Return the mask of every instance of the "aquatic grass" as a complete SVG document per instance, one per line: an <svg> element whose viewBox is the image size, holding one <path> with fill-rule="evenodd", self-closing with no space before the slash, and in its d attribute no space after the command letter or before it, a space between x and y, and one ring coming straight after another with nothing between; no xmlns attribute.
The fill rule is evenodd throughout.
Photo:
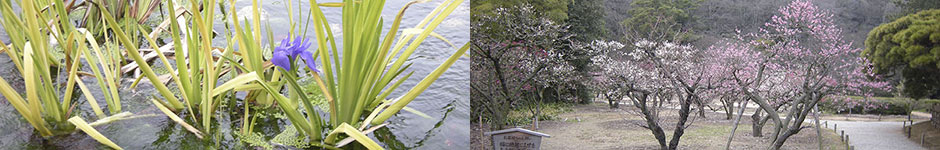
<svg viewBox="0 0 940 150"><path fill-rule="evenodd" d="M138 65L146 78L152 83L166 101L156 100L154 104L159 108L168 108L163 113L181 125L188 126L186 122L180 119L176 114L185 110L191 112L189 116L196 125L200 127L202 133L211 134L212 118L215 114L221 100L228 95L220 95L228 90L237 89L244 89L261 90L257 85L242 85L233 83L244 83L244 79L236 77L221 85L215 84L226 70L232 70L234 65L242 68L247 68L230 59L235 57L233 48L234 42L230 42L225 49L211 47L211 35L213 12L215 1L210 0L201 2L191 1L191 11L192 27L181 27L175 18L170 19L170 26L171 36L174 42L173 47L175 51L176 64L173 68L167 58L160 50L154 39L147 37L143 37L154 50L159 59L169 71L173 82L180 90L178 98L164 85L148 62L142 59L140 52L134 42L129 39L125 29L117 25L114 19L106 12L102 12L102 16L114 33L119 41L128 49L128 53ZM176 14L176 5L171 1L167 2L171 14ZM263 70L259 54L258 61L253 63L258 70ZM132 26L138 32L147 32L145 28ZM212 54L219 49L223 55L217 57ZM235 74L239 73L229 71L228 73ZM201 132L193 132L199 136ZM180 34L185 30L187 34ZM246 115L248 110L246 105Z"/></svg>
<svg viewBox="0 0 940 150"><path fill-rule="evenodd" d="M197 129L180 118L166 107L159 102L154 98L155 99L151 99L151 102L162 112L172 120L177 123L179 124L189 131L195 134L198 138L202 139L203 138L202 133Z"/></svg>
<svg viewBox="0 0 940 150"><path fill-rule="evenodd" d="M156 84L160 81L155 74L150 66L142 57L137 47L128 37L124 32L122 28L118 27L118 24L108 11L100 11L102 16L106 22L105 24L111 28L114 34L119 41L124 44L124 48L128 51L127 52L135 62L144 74L151 82L155 83L154 86L163 97L167 100L171 107L168 107L174 110L183 108L183 106L180 102L165 85L161 84ZM96 3L95 7L104 7L101 3Z"/></svg>
<svg viewBox="0 0 940 150"><path fill-rule="evenodd" d="M378 112L383 109L375 107L383 102L390 92L398 86L386 87L389 83L407 68L405 61L440 23L460 4L463 0L453 0L444 2L415 27L424 31L417 35L405 35L401 36L390 53L389 49L399 27L402 15L407 6L400 11L391 28L380 45L377 36L381 33L368 23L358 23L357 18L372 18L377 19L368 22L382 26L378 19L381 9L359 9L360 13L353 11L357 7L380 7L372 5L384 5L376 2L366 3L361 5L352 1L344 1L344 31L364 31L359 37L354 34L344 34L344 45L358 45L355 43L362 43L360 47L344 46L344 54L351 54L352 58L346 57L342 66L337 65L336 88L329 90L342 92L335 99L354 99L343 101L337 101L336 106L339 110L337 117L334 121L334 125L344 122L357 125L361 113L367 111ZM390 106L371 121L373 125L380 124L399 111L442 74L458 58L452 56L436 69L416 86L394 102L389 102ZM316 28L318 39L324 39L322 34L322 27L328 27L322 17L322 12L319 12L314 22L323 21L323 26ZM331 68L326 51L321 50L320 55L325 68ZM395 57L407 41L412 41L399 57ZM465 49L456 51L455 56L465 53ZM328 72L326 79L334 78ZM322 43L319 49L327 49ZM364 24L368 26L355 26L358 24ZM366 72L353 71L355 70L366 70ZM366 81L366 83L358 83L358 81ZM390 60L396 60L393 64ZM387 90L380 94L383 89Z"/></svg>
<svg viewBox="0 0 940 150"><path fill-rule="evenodd" d="M420 31L420 34L406 34L397 36L403 13L410 5L425 1L415 1L408 4L400 11L383 40L379 40L383 27L380 17L385 1L375 1L359 2L347 0L340 5L334 4L328 5L342 7L343 13L343 59L339 58L339 53L329 26L323 13L319 6L310 8L317 44L317 57L322 65L322 71L314 67L309 67L309 72L329 102L329 123L333 128L322 142L332 146L341 133L353 138L368 149L382 149L361 132L368 124L379 125L401 110L425 90L451 66L470 47L466 44L414 87L402 96L391 100L385 100L411 73L399 79L400 75L411 65L405 62L417 48L432 32L463 0L446 0L412 30ZM301 117L291 120L292 124L301 129L305 135L315 141L319 139L322 130L313 130L308 127L319 125L317 111L312 109L308 99L302 93L299 100L304 104L308 119L298 121ZM289 70L282 70L292 91L300 91L295 74L294 67L282 67ZM297 110L297 105L278 105L289 114ZM398 36L398 43L391 49L394 38ZM316 1L310 0L310 6L318 6ZM391 80L399 78L395 84L388 86ZM294 66L297 59L291 59L290 65ZM362 119L364 113L370 113L363 121ZM408 41L412 42L402 51ZM353 127L353 125L361 125L359 129ZM293 97L296 92L291 92Z"/></svg>
<svg viewBox="0 0 940 150"><path fill-rule="evenodd" d="M111 52L114 51L102 51L96 40L90 33L82 29L76 30L81 37L76 38L79 44L84 44L86 41L91 48L91 50L84 46L78 46L80 53L77 55L85 55L90 68L92 69L93 74L98 82L99 88L104 95L105 100L108 105L108 109L111 114L115 114L121 111L120 95L118 91L119 68L117 67L120 62L112 56L119 55ZM93 97L88 96L88 100L93 100ZM96 102L91 101L91 104L97 105ZM93 105L94 110L100 108ZM100 115L99 115L99 117L105 117Z"/></svg>
<svg viewBox="0 0 940 150"><path fill-rule="evenodd" d="M172 111L178 112L185 108L196 115L194 108L199 111L203 131L208 132L214 108L213 104L217 101L208 95L219 75L216 71L221 65L213 65L212 48L210 42L209 30L212 25L205 22L199 15L203 15L203 11L193 11L194 28L187 28L189 32L199 34L188 34L186 38L186 45L181 44L180 30L175 18L171 18L171 30L177 57L177 68L173 69L166 58L155 43L150 37L144 37L155 51L160 60L170 70L171 76L180 89L180 93L185 105L161 82L147 61L143 59L135 44L128 37L121 27L117 26L115 20L106 11L102 11L102 15L114 33L128 51L128 55L132 57L144 74L167 102L159 101L153 104L163 108L167 108ZM209 5L215 3L211 1L205 1L199 4L191 0L193 10L198 10L199 5ZM175 6L172 1L168 1L171 13L175 15ZM212 6L205 10L207 16L212 16ZM165 113L168 117L177 118L175 113ZM140 32L146 32L142 27L133 29ZM184 46L189 49L189 53L182 52ZM189 54L188 60L182 54ZM185 121L176 122L186 125ZM231 51L227 51L226 55L231 55ZM194 114L193 121L197 121ZM171 75L177 72L178 75Z"/></svg>
<svg viewBox="0 0 940 150"><path fill-rule="evenodd" d="M103 38L108 35L106 30L107 26L105 21L102 20L101 12L107 12L110 14L115 14L113 18L123 26L128 27L148 21L152 13L166 0L87 0L82 2L87 6L89 6L82 17L78 22L77 26L86 28L88 30L97 38ZM135 39L144 34L139 32L132 32L135 30L127 30L129 36ZM63 13L76 8L63 9ZM105 7L97 7L93 5L102 5ZM59 15L63 17L68 15ZM63 0L55 0L60 2ZM71 25L62 23L64 25Z"/></svg>
<svg viewBox="0 0 940 150"><path fill-rule="evenodd" d="M0 91L3 95L18 112L26 119L29 124L39 131L42 136L48 136L52 134L50 130L46 126L47 122L40 117L40 109L32 109L34 105L30 105L29 102L25 101L4 79L0 78Z"/></svg>
<svg viewBox="0 0 940 150"><path fill-rule="evenodd" d="M267 82L273 84L271 88L275 91L281 91L281 88L285 81L281 78L282 71L270 68L274 66L272 62L264 60L262 52L264 43L261 39L260 16L259 14L261 5L258 0L254 0L251 7L252 11L252 21L245 20L242 22L235 7L231 7L230 15L231 21L233 33L229 40L229 44L235 43L241 53L238 55L241 61L240 65L234 60L230 60L232 65L245 72L255 72L260 77ZM253 90L249 90L248 95L245 100L264 107L268 107L273 106L275 99L275 95L279 95L279 93L270 93L264 90L257 88ZM250 109L246 104L243 115L243 122L248 122L242 124L241 134L248 134L255 121L254 119L249 119ZM267 30L269 45L275 45L272 35L271 30ZM299 97L293 96L290 99L295 101ZM299 33L291 32L290 35L300 35ZM234 0L229 0L230 4L234 5ZM252 85L245 85L246 87L257 87ZM293 28L297 23L291 22ZM293 3L289 0L288 3ZM293 90L288 92L294 92Z"/></svg>
<svg viewBox="0 0 940 150"><path fill-rule="evenodd" d="M245 72L256 72L259 76L269 80L269 82L276 82L280 81L280 71L274 70L269 74L266 73L270 66L263 65L268 61L264 60L262 52L263 50L262 45L264 44L261 39L260 16L259 10L262 5L256 0L252 1L252 22L248 24L247 19L244 23L244 26L240 23L236 8L231 6L231 15L234 33L232 42L236 43L241 53L240 57L242 61L243 66ZM263 91L255 90L253 91L249 91L249 95L252 95L256 103L266 106L271 106L274 97ZM228 0L233 6L234 4L234 0ZM281 89L276 86L275 89L279 91ZM271 45L273 45L273 41L270 37ZM270 29L267 33L271 36Z"/></svg>
<svg viewBox="0 0 940 150"><path fill-rule="evenodd" d="M361 132L357 129L349 125L350 124L343 123L337 128L332 131L326 139L327 139L326 143L330 144L334 144L333 142L340 133L344 133L351 137L367 148L370 149L384 149L376 143L367 136Z"/></svg>
<svg viewBox="0 0 940 150"><path fill-rule="evenodd" d="M266 83L254 72L250 72L239 75L228 82L221 85L211 93L220 93L231 90L239 86L243 86L247 84L257 84L264 89L265 92L271 93L277 103L286 116L297 129L309 133L309 131L315 131L313 126L318 124L308 124L306 120L300 111L298 111L299 106L289 99L280 94L273 94L275 93L280 93ZM312 146L315 146L330 149L339 149L335 147L318 143L311 143Z"/></svg>
<svg viewBox="0 0 940 150"><path fill-rule="evenodd" d="M93 127L109 123L113 121L136 118L131 116L133 114L129 112L122 112L103 118L91 123L87 123L85 120L78 116L75 116L67 120L70 123L75 126L80 130L84 132L97 141L102 144L111 147L111 148L121 150L122 148L114 143L95 129ZM145 117L143 116L135 116L138 117Z"/></svg>
<svg viewBox="0 0 940 150"><path fill-rule="evenodd" d="M22 12L20 17L12 12L11 1L0 1L0 8L4 17L2 24L6 27L7 33L18 32L11 34L12 48L8 47L4 44L5 52L10 55L15 64L19 64L17 68L22 76L25 84L25 100L4 79L0 78L0 89L5 97L29 123L45 137L53 135L52 123L59 123L64 122L67 116L66 109L69 104L64 104L58 100L58 93L56 89L60 89L52 79L51 66L58 68L60 64L51 55L47 35L42 30L40 24L45 25L44 15L37 9L35 1L20 1ZM69 76L75 76L74 72L70 72ZM56 40L62 41L62 36Z"/></svg>
<svg viewBox="0 0 940 150"><path fill-rule="evenodd" d="M118 150L122 150L122 148L117 145L97 131L97 130L93 128L83 119L77 116L76 116L69 119L68 120L68 121L100 143L104 144L105 145Z"/></svg>
<svg viewBox="0 0 940 150"><path fill-rule="evenodd" d="M7 54L15 64L25 86L24 96L18 92L4 79L0 77L0 92L26 121L44 137L70 133L77 127L103 144L121 149L95 131L91 126L100 125L127 117L131 113L120 113L120 100L117 94L117 87L112 78L107 78L99 73L95 74L108 103L109 110L114 116L108 117L102 110L88 88L79 76L82 56L97 71L96 65L112 66L100 61L92 61L91 51L86 47L90 46L98 52L98 43L86 32L82 29L74 28L67 19L67 9L62 0L27 1L18 1L22 12L18 15L12 11L12 3L8 0L2 0L0 4L0 12L4 17L0 22L10 36L11 44L0 43L0 51ZM89 124L77 116L73 109L79 103L73 102L75 86L80 89L99 120L92 124ZM63 70L66 74L64 87L58 77ZM59 52L64 53L64 61L56 56ZM59 43L55 46L50 40ZM106 81L112 81L109 85Z"/></svg>
<svg viewBox="0 0 940 150"><path fill-rule="evenodd" d="M104 113L101 109L96 100L84 83L80 81L74 82L77 83L84 96L86 97L86 100L88 100L89 104L93 110L93 111L98 118L102 118L108 116L104 114ZM71 83L73 82L68 82ZM65 96L68 97L70 96Z"/></svg>

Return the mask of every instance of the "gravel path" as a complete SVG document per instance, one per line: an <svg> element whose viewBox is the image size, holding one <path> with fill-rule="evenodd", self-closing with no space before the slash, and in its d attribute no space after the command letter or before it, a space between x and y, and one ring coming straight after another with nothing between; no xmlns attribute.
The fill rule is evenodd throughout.
<svg viewBox="0 0 940 150"><path fill-rule="evenodd" d="M902 150L919 150L926 149L907 139L902 130L903 122L866 122L844 121L838 121L828 120L828 128L832 128L834 124L838 124L838 130L844 130L846 135L849 135L850 144L859 150L881 150L885 149Z"/></svg>

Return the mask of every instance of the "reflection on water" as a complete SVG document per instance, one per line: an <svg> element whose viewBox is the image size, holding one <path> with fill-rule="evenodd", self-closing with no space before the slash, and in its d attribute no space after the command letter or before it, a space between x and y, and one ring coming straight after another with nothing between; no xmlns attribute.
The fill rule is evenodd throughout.
<svg viewBox="0 0 940 150"><path fill-rule="evenodd" d="M469 148L469 59L461 58L428 89L408 106L427 114L433 118L424 118L409 112L403 111L389 120L390 125L370 135L390 149L448 149ZM117 144L128 149L173 149L199 147L212 147L224 149L235 149L240 145L232 131L240 128L241 120L238 114L218 113L212 132L217 134L216 141L200 140L175 123L164 117L147 99L156 91L147 84L142 84L136 89L121 90L122 101L126 110L143 117L119 121L96 128ZM0 97L0 136L0 149L40 149L57 148L80 149L99 149L105 148L83 133L76 133L44 139L35 134L29 125L4 98ZM414 55L412 70L416 74L391 95L400 95L412 87L457 49L440 40L433 38L428 38ZM469 41L469 1L465 1L455 12L438 27L435 31L459 46ZM276 39L285 38L289 28L285 1L277 0L263 1L265 19ZM433 1L427 3L414 5L409 8L402 23L402 28L412 28L442 1ZM21 78L7 55L0 55L0 75L19 91L24 90ZM260 120L255 129L272 137L289 125L285 119L276 119L271 118ZM401 0L389 0L381 15L385 20L386 30L399 9L409 1ZM325 8L323 9L339 41L343 33L338 29L342 25L339 8ZM90 121L96 120L84 98L80 97L76 112L81 112L80 116ZM294 17L300 18L309 7L307 1L299 2L294 1L293 9L304 8L296 11ZM251 6L251 1L239 0L234 6L239 9ZM226 30L221 21L216 21L215 30L220 32ZM5 31L0 33L0 41L8 42ZM215 39L215 45L225 45L222 37ZM85 83L91 85L97 84L94 79L86 78ZM97 86L88 86L92 92L99 91ZM102 93L92 93L96 97L103 97ZM101 105L107 104L102 100L98 100ZM234 111L223 108L218 111ZM342 42L338 41L338 47L342 47Z"/></svg>

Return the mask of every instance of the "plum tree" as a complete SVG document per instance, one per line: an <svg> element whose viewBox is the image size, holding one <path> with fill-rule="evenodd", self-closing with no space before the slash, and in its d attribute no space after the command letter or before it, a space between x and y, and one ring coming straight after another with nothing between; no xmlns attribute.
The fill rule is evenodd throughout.
<svg viewBox="0 0 940 150"><path fill-rule="evenodd" d="M744 35L737 38L746 46L724 46L714 50L718 59L726 60L725 65L732 69L725 69L735 82L734 86L749 99L760 105L760 112L765 112L774 123L771 149L779 149L789 137L800 132L806 116L812 113L817 103L825 99L845 98L849 95L864 95L870 97L871 90L888 90L888 83L870 80L879 78L870 73L867 59L857 56L861 49L851 47L851 43L843 39L842 30L834 24L831 13L818 9L811 1L796 0L778 9L778 14L772 17L759 32Z"/></svg>
<svg viewBox="0 0 940 150"><path fill-rule="evenodd" d="M471 40L471 103L473 112L481 112L482 117L489 120L493 128L499 128L503 125L508 112L516 105L524 105L527 101L519 96L541 90L547 86L558 85L562 82L579 79L575 77L558 77L554 75L571 72L565 60L568 51L562 47L571 43L570 35L566 34L567 26L553 22L530 5L521 5L510 8L497 8L493 15L482 16L471 25L471 31L474 36ZM541 100L540 96L534 100Z"/></svg>

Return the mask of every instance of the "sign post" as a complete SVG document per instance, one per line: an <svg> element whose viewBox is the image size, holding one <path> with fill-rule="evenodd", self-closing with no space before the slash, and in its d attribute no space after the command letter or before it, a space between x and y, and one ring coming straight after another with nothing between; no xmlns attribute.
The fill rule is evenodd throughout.
<svg viewBox="0 0 940 150"><path fill-rule="evenodd" d="M513 128L511 129L506 129L497 131L487 132L486 131L485 135L492 136L492 142L495 150L540 150L541 137L550 137L550 135L533 131L520 128Z"/></svg>

